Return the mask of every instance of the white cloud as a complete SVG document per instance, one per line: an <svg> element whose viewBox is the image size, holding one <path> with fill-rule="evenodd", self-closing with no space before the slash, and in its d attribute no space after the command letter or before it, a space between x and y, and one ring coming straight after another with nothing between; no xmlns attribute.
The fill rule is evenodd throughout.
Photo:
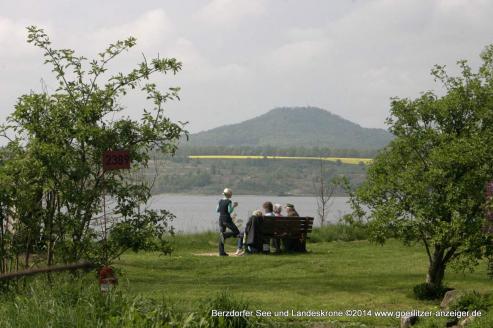
<svg viewBox="0 0 493 328"><path fill-rule="evenodd" d="M0 50L0 58L2 61L15 58L17 59L21 56L28 55L33 53L33 46L28 44L26 41L27 36L27 32L26 28L28 24L23 20L15 20L5 17L0 16Z"/></svg>
<svg viewBox="0 0 493 328"><path fill-rule="evenodd" d="M312 68L322 63L325 65L330 64L330 40L319 39L317 40L311 40L294 42L285 44L269 53L265 57L265 68L274 70L277 72L298 72L308 68Z"/></svg>
<svg viewBox="0 0 493 328"><path fill-rule="evenodd" d="M103 47L114 41L125 39L130 36L136 37L140 48L148 49L153 48L164 43L174 36L175 31L174 24L163 9L155 9L143 13L134 20L124 24L118 25L112 25L106 26L90 33L88 39L87 45L91 44Z"/></svg>
<svg viewBox="0 0 493 328"><path fill-rule="evenodd" d="M39 77L50 76L42 63L39 50L25 43L25 26L41 21L50 26L47 30L56 48L69 47L91 58L111 42L133 35L138 38L137 47L117 60L111 67L112 72L126 71L140 61L142 52L149 56L174 57L183 62L183 70L176 77L164 76L162 83L182 86L182 102L171 105L173 114L183 120L190 120L192 132L253 117L275 106L306 105L320 106L366 126L382 127L389 108L389 98L393 96L416 97L422 91L437 87L428 73L434 64L446 64L450 67L460 58L472 59L473 65L479 64L478 54L484 46L492 42L493 2L488 0L375 0L371 1L323 0L300 1L220 0L190 2L171 0L164 6L160 0L151 0L137 4L124 0L110 12L110 4L95 12L90 9L97 1L91 0L71 11L50 2L38 8L34 0L23 0L23 7L0 4L0 71L0 110L5 111L21 92L28 92L33 85L39 85ZM128 110L132 111L142 106L141 98L135 98Z"/></svg>
<svg viewBox="0 0 493 328"><path fill-rule="evenodd" d="M234 25L247 18L262 15L265 11L264 2L261 0L212 0L199 11L196 16L200 21L209 25L217 26Z"/></svg>

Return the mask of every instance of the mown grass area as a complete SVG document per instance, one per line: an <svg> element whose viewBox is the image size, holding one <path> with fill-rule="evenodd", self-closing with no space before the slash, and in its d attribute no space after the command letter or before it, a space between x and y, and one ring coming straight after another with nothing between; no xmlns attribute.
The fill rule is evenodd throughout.
<svg viewBox="0 0 493 328"><path fill-rule="evenodd" d="M396 241L391 241L383 246L374 245L366 241L341 241L308 243L309 254L258 255L239 257L228 257L206 256L217 252L217 236L214 232L196 235L177 235L174 242L175 251L170 257L156 254L125 254L117 264L122 270L123 276L126 281L123 285L130 293L173 300L179 310L185 312L190 311L204 298L223 290L246 301L255 309L268 311L287 310L312 310L343 311L352 309L377 311L382 310L404 311L417 310L437 310L439 301L417 301L412 294L412 287L424 281L427 262L424 250L421 246L407 247ZM491 288L491 281L486 276L483 262L474 273L457 273L451 270L447 272L445 284L450 287L488 292ZM398 318L348 317L317 319L290 317L276 320L291 321L308 320L326 322L330 328L330 322L358 322L374 327L394 327L398 325ZM231 242L226 251L233 253L235 247Z"/></svg>

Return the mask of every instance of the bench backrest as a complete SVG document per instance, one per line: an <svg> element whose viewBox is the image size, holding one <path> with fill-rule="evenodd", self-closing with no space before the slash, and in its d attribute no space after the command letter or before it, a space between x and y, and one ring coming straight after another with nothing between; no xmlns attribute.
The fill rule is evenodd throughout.
<svg viewBox="0 0 493 328"><path fill-rule="evenodd" d="M288 237L297 238L306 237L306 235L312 231L313 221L313 217L274 217L264 216L261 227L262 234L266 236L282 238Z"/></svg>

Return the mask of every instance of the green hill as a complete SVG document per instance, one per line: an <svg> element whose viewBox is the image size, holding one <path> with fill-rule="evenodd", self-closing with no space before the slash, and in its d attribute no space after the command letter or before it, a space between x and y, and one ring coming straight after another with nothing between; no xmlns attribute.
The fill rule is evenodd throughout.
<svg viewBox="0 0 493 328"><path fill-rule="evenodd" d="M256 147L263 146L286 147L326 147L342 149L379 149L387 145L392 138L391 134L382 129L376 129L364 128L348 120L322 109L314 107L296 107L292 108L276 108L262 115L240 123L223 126L191 135L189 145L194 146L247 146Z"/></svg>

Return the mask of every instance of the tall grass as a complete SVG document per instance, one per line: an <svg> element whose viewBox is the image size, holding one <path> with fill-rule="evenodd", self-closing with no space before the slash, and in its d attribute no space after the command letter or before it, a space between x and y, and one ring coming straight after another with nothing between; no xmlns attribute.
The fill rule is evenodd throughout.
<svg viewBox="0 0 493 328"><path fill-rule="evenodd" d="M229 295L224 293L214 296L196 304L196 310L187 313L177 312L169 301L127 295L120 287L105 295L100 292L94 275L88 275L76 277L61 274L55 277L50 283L44 277L40 277L22 282L16 287L11 289L0 296L0 327L10 328L19 327L32 328L45 327L129 327L188 327L193 328L198 327L205 328L209 327L232 328L252 327L263 326L259 320L245 317L239 318L211 317L211 309L222 310L240 310L248 308L248 304Z"/></svg>
<svg viewBox="0 0 493 328"><path fill-rule="evenodd" d="M367 226L363 224L350 224L341 222L334 224L328 224L322 227L314 228L311 234L309 234L309 241L313 243L327 242L340 241L345 241L366 240L368 236Z"/></svg>

